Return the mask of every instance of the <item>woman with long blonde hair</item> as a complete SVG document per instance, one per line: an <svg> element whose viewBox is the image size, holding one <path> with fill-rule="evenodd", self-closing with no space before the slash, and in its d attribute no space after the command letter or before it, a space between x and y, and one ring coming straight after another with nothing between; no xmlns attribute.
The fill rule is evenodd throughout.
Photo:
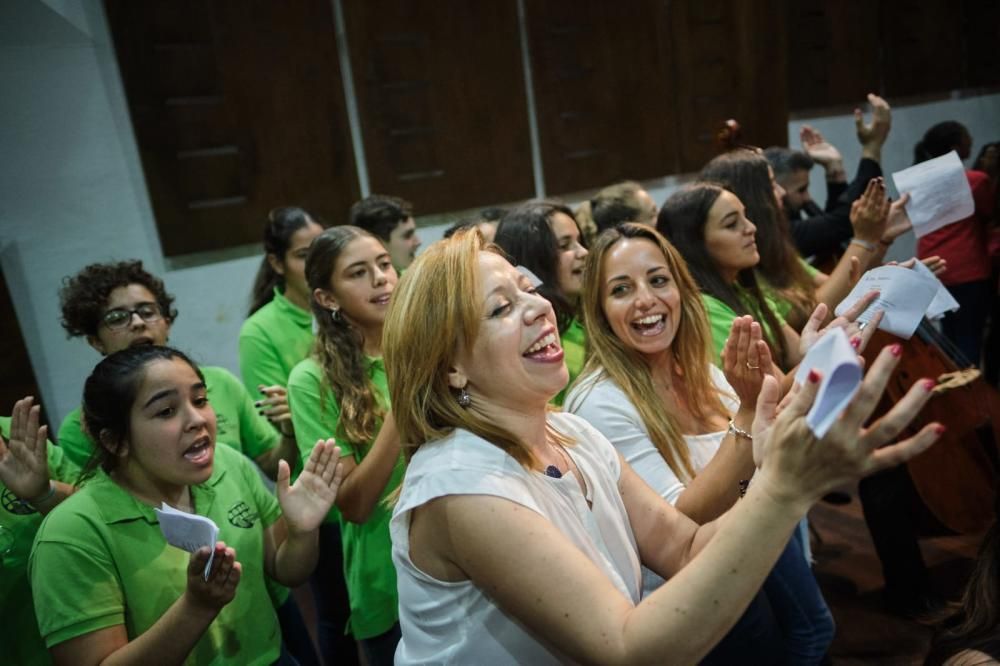
<svg viewBox="0 0 1000 666"><path fill-rule="evenodd" d="M776 374L759 325L746 316L735 319L723 353L722 370L711 363L711 334L697 286L680 255L657 231L639 224L622 224L601 233L589 255L581 304L590 347L588 364L567 397L565 408L587 420L602 433L649 486L693 521L706 524L729 509L755 471L750 433L763 376ZM833 638L833 620L803 555L801 544L793 537L744 616L703 663L731 663L740 658L752 663L817 663ZM663 579L647 569L644 573L644 595L663 585Z"/></svg>
<svg viewBox="0 0 1000 666"><path fill-rule="evenodd" d="M601 434L579 417L549 408L549 401L568 381L552 306L536 292L531 280L471 230L430 246L408 269L395 292L385 324L383 346L395 419L409 465L391 523L393 558L397 570L401 635L395 663L696 663L739 619L804 513L827 490L920 452L937 438L932 426L902 443L882 448L916 413L929 395L917 386L875 427L860 431L897 359L888 349L872 364L860 395L821 441L812 436L803 419L815 397L820 376L816 371L776 418L778 384L765 377L752 433L761 466L744 498L715 522L699 526L650 489ZM642 598L641 564L668 580L656 592Z"/></svg>

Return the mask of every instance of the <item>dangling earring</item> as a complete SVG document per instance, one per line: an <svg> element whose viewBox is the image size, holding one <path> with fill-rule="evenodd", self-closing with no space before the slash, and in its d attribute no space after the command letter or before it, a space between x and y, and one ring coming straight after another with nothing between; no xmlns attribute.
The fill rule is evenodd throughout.
<svg viewBox="0 0 1000 666"><path fill-rule="evenodd" d="M471 404L472 401L471 396L465 387L463 387L458 390L458 393L456 399L460 407L464 408L468 408Z"/></svg>
<svg viewBox="0 0 1000 666"><path fill-rule="evenodd" d="M331 317L332 321L336 322L340 322L342 318L339 308L333 308L331 311Z"/></svg>

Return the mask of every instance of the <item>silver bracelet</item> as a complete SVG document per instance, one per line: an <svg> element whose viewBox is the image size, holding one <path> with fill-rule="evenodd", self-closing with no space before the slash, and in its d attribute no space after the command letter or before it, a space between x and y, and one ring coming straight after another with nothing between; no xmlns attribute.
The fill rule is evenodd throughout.
<svg viewBox="0 0 1000 666"><path fill-rule="evenodd" d="M56 492L56 485L50 478L48 491L41 496L40 497L24 500L24 503L37 510L38 506L39 505L43 504L52 498Z"/></svg>
<svg viewBox="0 0 1000 666"><path fill-rule="evenodd" d="M738 437L742 437L752 442L754 437L748 432L737 427L733 419L729 419L727 434L732 434Z"/></svg>
<svg viewBox="0 0 1000 666"><path fill-rule="evenodd" d="M850 244L854 244L859 246L870 252L875 252L877 248L875 244L871 242L856 238L852 238L850 241Z"/></svg>

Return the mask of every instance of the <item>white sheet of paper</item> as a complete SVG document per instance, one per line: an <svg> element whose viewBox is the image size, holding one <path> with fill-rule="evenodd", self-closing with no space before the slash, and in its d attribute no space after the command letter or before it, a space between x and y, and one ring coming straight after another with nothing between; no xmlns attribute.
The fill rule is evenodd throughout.
<svg viewBox="0 0 1000 666"><path fill-rule="evenodd" d="M885 312L878 328L908 340L919 324L936 294L938 282L928 278L920 272L898 266L882 266L865 272L846 298L836 307L835 314L839 316L853 305L865 295L874 290L878 290L881 295L857 318L857 322L868 322L880 308Z"/></svg>
<svg viewBox="0 0 1000 666"><path fill-rule="evenodd" d="M955 150L945 155L929 160L892 174L893 181L900 194L909 193L911 198L906 205L906 211L912 223L914 233L918 238L947 225L970 216L974 211L974 202L963 164Z"/></svg>
<svg viewBox="0 0 1000 666"><path fill-rule="evenodd" d="M960 306L945 286L930 269L920 261L916 260L913 270L935 281L937 285L937 290L934 297L927 310L926 315L929 319L938 319L944 316L946 312L958 310Z"/></svg>
<svg viewBox="0 0 1000 666"><path fill-rule="evenodd" d="M823 438L860 388L863 372L855 351L852 347L843 328L837 328L826 333L816 342L803 359L796 374L796 382L804 383L810 370L814 369L820 372L822 376L816 399L806 416L807 424L817 438Z"/></svg>
<svg viewBox="0 0 1000 666"><path fill-rule="evenodd" d="M161 531L166 541L173 546L192 553L203 547L208 547L212 550L204 571L204 579L208 579L214 557L214 549L219 530L216 524L210 518L180 511L162 502L160 509L154 509L160 524Z"/></svg>

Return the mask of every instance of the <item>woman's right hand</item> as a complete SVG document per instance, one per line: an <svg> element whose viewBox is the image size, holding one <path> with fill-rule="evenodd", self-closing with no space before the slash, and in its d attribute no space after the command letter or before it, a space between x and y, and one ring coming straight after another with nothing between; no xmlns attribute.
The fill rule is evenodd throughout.
<svg viewBox="0 0 1000 666"><path fill-rule="evenodd" d="M900 401L868 427L863 427L877 404L899 360L901 347L891 344L882 350L866 375L859 391L823 438L817 439L806 423L805 417L816 397L821 378L815 370L810 371L808 380L789 397L784 408L776 416L779 394L776 381L769 378L765 380L757 406L757 413L753 426L755 456L762 460L761 479L779 499L809 505L828 492L885 468L903 463L932 445L944 430L942 425L935 423L927 424L915 435L895 444L887 445L910 423L930 397L935 381L928 379L918 380Z"/></svg>
<svg viewBox="0 0 1000 666"><path fill-rule="evenodd" d="M211 551L207 546L191 554L187 574L186 597L196 606L216 612L232 601L241 577L242 566L236 559L236 553L234 549L226 546L224 542L216 542L215 547L215 555L207 580L204 573Z"/></svg>
<svg viewBox="0 0 1000 666"><path fill-rule="evenodd" d="M891 203L887 199L883 178L871 178L862 196L852 203L849 218L856 238L865 242L875 244L879 243L884 236L888 223Z"/></svg>
<svg viewBox="0 0 1000 666"><path fill-rule="evenodd" d="M766 375L777 376L777 368L774 366L768 345L763 339L761 326L748 315L735 318L729 335L722 352L722 369L727 381L739 398L741 407L747 408L752 412L757 402L763 380Z"/></svg>

